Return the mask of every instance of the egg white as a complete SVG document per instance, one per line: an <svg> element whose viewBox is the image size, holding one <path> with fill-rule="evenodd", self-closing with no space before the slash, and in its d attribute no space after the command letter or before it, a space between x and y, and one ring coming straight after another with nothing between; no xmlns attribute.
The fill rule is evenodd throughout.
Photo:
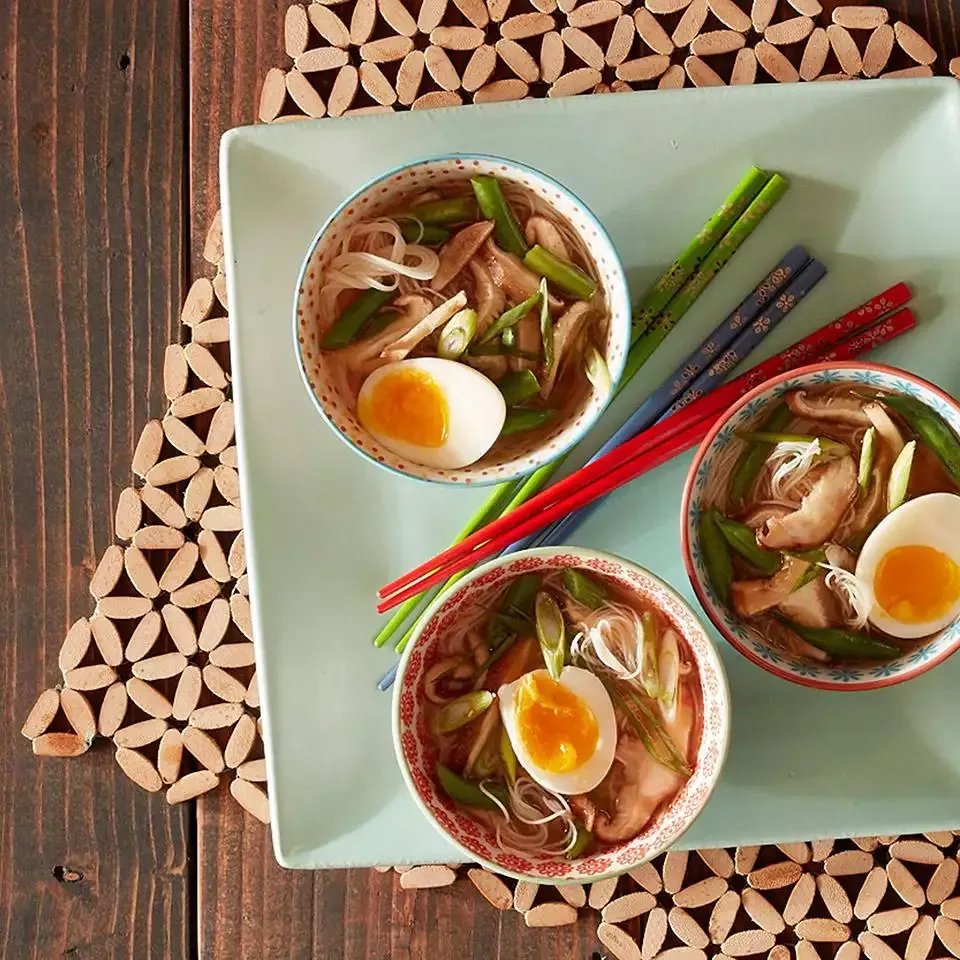
<svg viewBox="0 0 960 960"><path fill-rule="evenodd" d="M617 742L617 724L614 709L608 693L599 678L589 671L578 667L566 666L561 672L559 682L571 692L582 699L595 716L598 726L598 739L594 753L579 767L562 773L554 773L543 769L534 764L525 746L518 727L514 699L515 690L525 677L500 687L498 694L501 716L511 744L519 762L534 780L543 787L556 793L570 795L586 793L600 784L612 766ZM545 670L535 671L546 674Z"/></svg>
<svg viewBox="0 0 960 960"><path fill-rule="evenodd" d="M938 619L923 623L907 624L892 618L875 599L874 585L878 566L885 555L897 547L912 545L924 545L938 550L950 557L955 563L960 564L960 496L947 493L934 493L909 500L882 520L868 537L860 554L855 571L857 578L868 585L874 597L869 619L872 624L892 636L905 639L915 639L929 635L944 628L960 615L960 600L946 613Z"/></svg>
<svg viewBox="0 0 960 960"><path fill-rule="evenodd" d="M397 455L426 466L442 469L456 469L474 463L492 447L502 429L506 414L506 405L502 394L494 383L477 370L457 361L431 357L404 360L384 365L369 375L358 393L357 409L362 425L384 447ZM377 384L383 377L400 369L418 370L431 377L446 400L448 411L447 436L441 446L427 447L394 438L380 432L364 420L363 411Z"/></svg>

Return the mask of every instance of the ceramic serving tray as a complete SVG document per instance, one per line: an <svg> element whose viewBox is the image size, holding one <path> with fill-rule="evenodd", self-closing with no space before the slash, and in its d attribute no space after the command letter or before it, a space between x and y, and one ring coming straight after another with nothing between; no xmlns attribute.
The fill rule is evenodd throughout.
<svg viewBox="0 0 960 960"><path fill-rule="evenodd" d="M442 488L391 475L357 456L321 420L301 380L293 350L291 308L300 262L317 228L342 199L381 171L422 156L479 151L521 160L564 182L594 210L621 252L635 300L690 239L751 163L787 174L793 186L605 416L571 466L582 461L796 242L826 263L830 274L757 351L760 360L901 279L913 285L919 328L871 357L918 372L954 395L960 393L960 221L960 85L950 80L789 85L583 97L246 128L226 134L221 159L243 505L266 738L275 851L282 865L300 868L458 860L460 855L429 826L407 794L391 748L390 700L375 683L396 658L390 647L374 650L370 641L381 622L374 610L375 589L448 544L486 491ZM960 656L902 686L866 693L822 693L779 680L745 660L714 634L729 673L733 708L731 748L719 787L681 845L704 847L956 827L960 788ZM695 603L681 562L679 505L689 454L617 491L581 529L574 542L621 554L659 574Z"/></svg>

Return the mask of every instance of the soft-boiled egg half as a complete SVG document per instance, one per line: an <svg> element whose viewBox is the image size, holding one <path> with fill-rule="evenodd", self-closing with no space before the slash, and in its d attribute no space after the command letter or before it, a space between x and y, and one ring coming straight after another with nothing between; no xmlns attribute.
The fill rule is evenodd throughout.
<svg viewBox="0 0 960 960"><path fill-rule="evenodd" d="M907 639L920 638L941 630L960 615L960 496L946 493L934 493L908 501L892 512L872 531L860 553L856 569L857 578L871 587L874 603L869 616L870 623L892 636Z"/></svg>
<svg viewBox="0 0 960 960"><path fill-rule="evenodd" d="M603 780L613 763L617 740L616 716L609 694L597 676L582 668L567 666L561 672L558 680L553 680L544 668L530 672L514 682L501 686L498 693L501 715L508 737L519 762L536 782L548 790L567 795L587 793Z"/></svg>
<svg viewBox="0 0 960 960"><path fill-rule="evenodd" d="M426 466L443 469L456 469L473 463L485 454L495 442L504 424L506 408L503 396L494 383L478 371L460 362L436 358L414 358L384 365L369 375L361 387L358 397L358 416L363 427L386 448L397 455Z"/></svg>

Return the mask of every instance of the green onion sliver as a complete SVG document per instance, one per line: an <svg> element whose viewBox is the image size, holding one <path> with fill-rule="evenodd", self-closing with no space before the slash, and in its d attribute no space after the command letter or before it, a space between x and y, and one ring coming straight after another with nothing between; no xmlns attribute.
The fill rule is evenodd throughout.
<svg viewBox="0 0 960 960"><path fill-rule="evenodd" d="M564 665L566 654L566 646L565 625L562 613L557 602L551 594L541 590L536 599L535 609L536 630L547 671L554 680L558 680Z"/></svg>
<svg viewBox="0 0 960 960"><path fill-rule="evenodd" d="M554 329L549 307L549 293L546 278L542 278L539 287L539 292L541 296L540 309L540 329L544 355L544 373L550 373L554 360Z"/></svg>
<svg viewBox="0 0 960 960"><path fill-rule="evenodd" d="M916 447L916 440L910 440L903 448L892 466L887 492L887 512L889 513L901 506L906 498L910 477L913 459Z"/></svg>
<svg viewBox="0 0 960 960"><path fill-rule="evenodd" d="M439 338L437 352L439 357L450 360L456 360L465 352L476 332L477 318L476 311L470 308L465 308L456 313L444 326Z"/></svg>
<svg viewBox="0 0 960 960"><path fill-rule="evenodd" d="M876 427L870 426L863 437L860 456L858 475L858 483L861 493L866 493L868 489L875 456Z"/></svg>

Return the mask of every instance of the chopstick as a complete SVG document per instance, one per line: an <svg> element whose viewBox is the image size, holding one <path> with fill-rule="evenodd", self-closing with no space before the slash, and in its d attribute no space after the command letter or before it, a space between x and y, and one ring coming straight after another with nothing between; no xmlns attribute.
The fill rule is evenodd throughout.
<svg viewBox="0 0 960 960"><path fill-rule="evenodd" d="M689 375L684 379L683 374L673 382L679 386L682 381L682 397L677 399L675 390L671 401L688 396L694 398L710 393L720 385L734 367L738 364L795 308L826 274L826 267L817 259L810 259L788 283L771 291L750 317L750 311L746 311L732 339L718 338L711 362L700 372L696 372L696 364L684 369ZM507 552L535 545L554 545L573 533L603 502L597 500L560 521L549 529L510 548ZM642 424L634 433L665 416L671 408L671 402L661 402L651 408L649 421ZM601 449L602 453L624 441L619 432ZM764 289L762 284L754 294ZM754 302L762 299L757 295Z"/></svg>
<svg viewBox="0 0 960 960"><path fill-rule="evenodd" d="M548 524L546 507L554 507L561 499L568 510L584 505L600 494L598 486L591 487L594 496L578 498L576 491L585 484L592 483L609 471L652 449L651 444L663 443L699 420L723 409L758 383L782 371L806 363L816 345L834 346L857 321L857 314L886 295L882 295L812 334L793 347L766 361L705 397L697 399L685 407L679 405L675 414L544 491L512 514L502 517L457 545L447 549L381 589L377 594L383 601L377 606L380 612L390 609L410 595L410 590L424 590L443 578L443 569L448 576L466 565L490 555L490 540L512 532L510 542ZM886 332L862 338L863 346L848 346L845 354L853 356L908 329L913 323L906 324L901 320Z"/></svg>
<svg viewBox="0 0 960 960"><path fill-rule="evenodd" d="M774 173L748 207L736 220L724 236L716 244L696 271L669 302L638 343L639 351L628 362L625 372L630 372L630 363L642 364L657 347L737 251L750 236L776 203L780 200L789 187L789 181L778 173Z"/></svg>
<svg viewBox="0 0 960 960"><path fill-rule="evenodd" d="M518 536L525 536L681 453L702 438L728 405L734 393L718 397L718 392L641 434L546 490L509 516L502 517L460 544L450 548L381 590L378 595L384 598L377 608L379 612L386 612L413 592L427 589L465 566L471 565L502 549Z"/></svg>
<svg viewBox="0 0 960 960"><path fill-rule="evenodd" d="M634 342L660 315L678 292L710 255L714 249L770 180L770 174L753 165L730 194L705 223L694 237L648 290L635 311L632 330L632 338Z"/></svg>
<svg viewBox="0 0 960 960"><path fill-rule="evenodd" d="M905 308L887 316L878 323L848 339L842 340L843 333L851 331L853 322L861 325L865 316L874 320L891 307L902 303L911 295L904 284L899 284L836 321L823 327L780 354L759 364L730 384L742 383L742 395L772 377L815 360L842 362L851 360L906 333L917 324L913 312ZM382 691L389 690L395 679L399 664L394 664L380 680L377 687ZM725 387L712 395L714 399L725 395Z"/></svg>

